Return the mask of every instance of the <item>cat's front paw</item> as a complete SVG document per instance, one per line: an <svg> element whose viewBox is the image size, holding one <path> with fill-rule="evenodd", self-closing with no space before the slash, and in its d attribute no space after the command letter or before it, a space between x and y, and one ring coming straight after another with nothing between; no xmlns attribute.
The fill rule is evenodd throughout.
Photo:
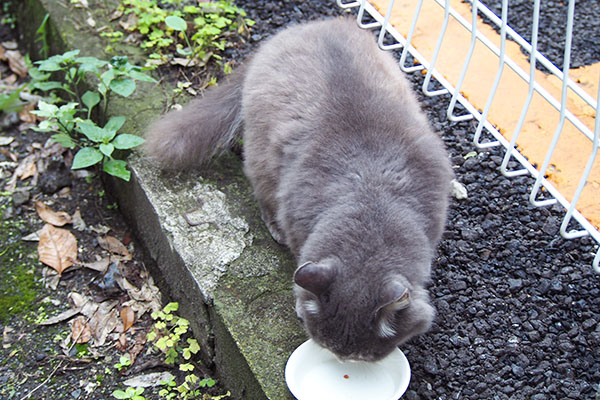
<svg viewBox="0 0 600 400"><path fill-rule="evenodd" d="M275 241L280 244L285 246L285 241L283 237L283 236L279 230L278 226L274 223L269 223L271 224L267 224L267 228L270 234Z"/></svg>

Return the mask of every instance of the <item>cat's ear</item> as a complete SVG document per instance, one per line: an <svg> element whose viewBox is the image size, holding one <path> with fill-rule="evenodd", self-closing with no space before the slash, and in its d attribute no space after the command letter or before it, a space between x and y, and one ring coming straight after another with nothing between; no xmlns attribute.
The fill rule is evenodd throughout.
<svg viewBox="0 0 600 400"><path fill-rule="evenodd" d="M410 290L406 286L399 284L394 284L384 290L380 306L378 310L397 311L404 309L409 307L411 301Z"/></svg>
<svg viewBox="0 0 600 400"><path fill-rule="evenodd" d="M294 282L304 289L318 296L322 294L331 284L335 278L335 270L330 264L318 264L311 262L307 262L300 266L296 271L294 275Z"/></svg>

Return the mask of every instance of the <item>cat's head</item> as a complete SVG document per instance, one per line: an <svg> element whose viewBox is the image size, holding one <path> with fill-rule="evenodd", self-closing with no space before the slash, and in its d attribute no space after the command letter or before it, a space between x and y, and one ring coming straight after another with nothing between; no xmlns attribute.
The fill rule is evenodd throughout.
<svg viewBox="0 0 600 400"><path fill-rule="evenodd" d="M360 279L354 279L344 272L342 265L333 258L322 261L305 263L298 268L294 276L296 299L296 310L311 338L323 347L327 348L343 360L354 360L375 361L385 357L399 345L413 336L429 329L435 314L427 293L422 287L414 287L402 274L393 274L387 277L375 276L364 276Z"/></svg>

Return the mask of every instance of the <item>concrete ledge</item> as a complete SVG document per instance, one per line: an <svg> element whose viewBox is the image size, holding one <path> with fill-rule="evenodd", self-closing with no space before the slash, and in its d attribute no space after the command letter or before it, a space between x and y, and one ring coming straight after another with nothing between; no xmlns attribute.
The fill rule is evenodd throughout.
<svg viewBox="0 0 600 400"><path fill-rule="evenodd" d="M262 222L249 185L243 174L239 158L228 152L207 169L174 173L162 172L141 156L135 154L128 159L133 176L129 183L112 179L107 180L108 189L119 201L121 211L135 229L138 239L155 262L158 273L154 280L181 304L180 312L191 322L195 335L202 347L202 354L206 363L214 363L219 377L237 399L291 399L284 382L284 365L291 351L305 339L305 334L295 316L291 283L295 264L290 254L272 240ZM36 30L47 11L50 15L50 39L55 45L52 51L59 52L79 48L82 54L108 59L111 55L101 56L105 45L98 35L76 23L88 18L87 10L72 12L60 2L48 0L24 0L19 6L21 25ZM162 113L170 88L138 83L138 89L131 99L112 98L109 115L127 115L127 122L124 128L128 133L141 134L150 119ZM111 2L90 1L90 7L98 24L107 18ZM132 60L139 58L139 49L123 46L115 54L130 56ZM34 35L26 34L23 39L31 43Z"/></svg>

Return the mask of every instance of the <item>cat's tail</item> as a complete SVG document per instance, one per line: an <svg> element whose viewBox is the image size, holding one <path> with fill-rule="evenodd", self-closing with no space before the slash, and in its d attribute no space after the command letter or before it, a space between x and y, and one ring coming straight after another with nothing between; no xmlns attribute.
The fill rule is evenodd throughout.
<svg viewBox="0 0 600 400"><path fill-rule="evenodd" d="M160 164L163 168L176 169L200 165L207 162L216 154L229 148L232 142L241 135L242 127L241 105L244 76L244 68L239 68L217 86L209 88L202 98L193 100L181 110L170 112L151 125L145 135L144 152Z"/></svg>

